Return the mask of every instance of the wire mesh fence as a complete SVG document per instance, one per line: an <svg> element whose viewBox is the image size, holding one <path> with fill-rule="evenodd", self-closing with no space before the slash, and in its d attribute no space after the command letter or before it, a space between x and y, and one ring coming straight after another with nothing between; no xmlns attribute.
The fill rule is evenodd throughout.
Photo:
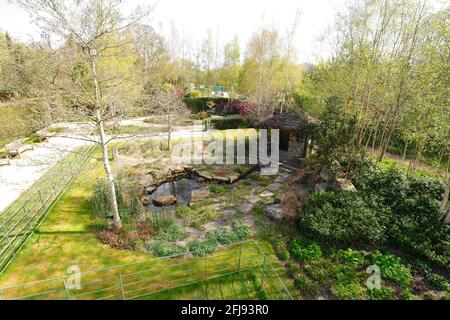
<svg viewBox="0 0 450 320"><path fill-rule="evenodd" d="M3 299L20 300L129 300L152 299L205 299L212 300L231 299L235 300L250 299L291 300L292 296L264 253L255 241L251 241L233 245L206 257L194 257L176 256L154 259L143 262L117 266L104 269L86 272L80 272L55 278L0 289L0 295Z"/></svg>
<svg viewBox="0 0 450 320"><path fill-rule="evenodd" d="M0 274L3 272L30 236L43 220L54 204L61 196L88 159L90 158L95 150L95 146L84 147L71 153L52 168L22 196L0 214Z"/></svg>

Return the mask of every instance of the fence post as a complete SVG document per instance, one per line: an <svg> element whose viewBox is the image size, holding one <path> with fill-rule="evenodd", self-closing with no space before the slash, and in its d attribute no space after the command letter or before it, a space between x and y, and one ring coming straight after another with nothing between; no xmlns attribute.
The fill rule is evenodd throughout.
<svg viewBox="0 0 450 320"><path fill-rule="evenodd" d="M239 256L238 265L238 271L240 274L241 270L241 265L242 249L242 241L240 244Z"/></svg>
<svg viewBox="0 0 450 320"><path fill-rule="evenodd" d="M121 289L122 296L122 300L126 300L124 289L123 282L122 274L122 270L121 269L119 276L120 285Z"/></svg>
<svg viewBox="0 0 450 320"><path fill-rule="evenodd" d="M8 244L8 247L13 255L14 255L14 250L11 242L9 238L9 234L8 236L7 233L5 225L3 225L2 230L3 228L4 237L5 237Z"/></svg>
<svg viewBox="0 0 450 320"><path fill-rule="evenodd" d="M63 281L67 296L67 299L70 300L71 300L71 296L69 288L67 285L67 283L65 277L63 277Z"/></svg>
<svg viewBox="0 0 450 320"><path fill-rule="evenodd" d="M41 190L39 188L38 192L41 203L44 208L45 203Z"/></svg>

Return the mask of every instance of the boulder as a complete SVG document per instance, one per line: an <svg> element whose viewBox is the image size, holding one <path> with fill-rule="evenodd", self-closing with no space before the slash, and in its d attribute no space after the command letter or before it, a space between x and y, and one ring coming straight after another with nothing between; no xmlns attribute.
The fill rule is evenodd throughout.
<svg viewBox="0 0 450 320"><path fill-rule="evenodd" d="M233 184L234 183L238 181L240 177L239 175L233 175L229 176L229 183Z"/></svg>
<svg viewBox="0 0 450 320"><path fill-rule="evenodd" d="M153 186L151 186L146 188L145 189L145 193L148 194L152 194L157 188Z"/></svg>
<svg viewBox="0 0 450 320"><path fill-rule="evenodd" d="M175 196L173 195L163 195L165 196L160 196L153 199L153 204L159 207L171 206L172 205L176 204L177 200Z"/></svg>
<svg viewBox="0 0 450 320"><path fill-rule="evenodd" d="M274 196L274 193L268 190L264 191L264 192L260 194L260 197L265 198L270 198Z"/></svg>
<svg viewBox="0 0 450 320"><path fill-rule="evenodd" d="M327 184L325 183L318 183L320 184L316 184L315 188L315 192L318 193L322 193L326 192L327 188Z"/></svg>
<svg viewBox="0 0 450 320"><path fill-rule="evenodd" d="M322 181L329 181L332 177L333 176L331 171L326 167L323 167L321 170L319 175L322 179Z"/></svg>
<svg viewBox="0 0 450 320"><path fill-rule="evenodd" d="M212 180L213 180L219 183L229 183L229 178L224 176L218 175L214 175L212 176Z"/></svg>
<svg viewBox="0 0 450 320"><path fill-rule="evenodd" d="M212 178L210 174L208 173L210 172L204 171L198 171L197 174L199 177L209 181L210 180L212 180Z"/></svg>
<svg viewBox="0 0 450 320"><path fill-rule="evenodd" d="M264 210L265 213L270 219L278 221L282 219L283 217L283 210L281 204L274 204L276 205L271 205L266 207Z"/></svg>
<svg viewBox="0 0 450 320"><path fill-rule="evenodd" d="M196 203L201 201L208 197L210 194L210 190L207 188L203 188L201 189L193 190L191 193L191 199L190 203Z"/></svg>
<svg viewBox="0 0 450 320"><path fill-rule="evenodd" d="M141 198L141 202L143 206L149 206L151 203L150 197L146 196L148 197L143 197Z"/></svg>
<svg viewBox="0 0 450 320"><path fill-rule="evenodd" d="M334 182L333 188L337 190L337 191L348 192L357 192L357 190L356 188L350 180L337 178L335 184Z"/></svg>

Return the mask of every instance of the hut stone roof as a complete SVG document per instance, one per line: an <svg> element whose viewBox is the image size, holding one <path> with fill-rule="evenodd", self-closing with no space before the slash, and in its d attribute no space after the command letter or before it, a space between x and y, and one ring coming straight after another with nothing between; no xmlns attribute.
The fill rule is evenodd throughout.
<svg viewBox="0 0 450 320"><path fill-rule="evenodd" d="M285 113L274 116L261 122L257 127L261 129L268 129L293 130L311 130L320 123L320 121L305 113L299 113L292 111L290 111Z"/></svg>

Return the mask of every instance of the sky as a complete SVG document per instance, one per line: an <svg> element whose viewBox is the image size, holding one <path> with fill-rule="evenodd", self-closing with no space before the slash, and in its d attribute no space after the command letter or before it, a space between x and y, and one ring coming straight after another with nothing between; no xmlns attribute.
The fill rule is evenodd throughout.
<svg viewBox="0 0 450 320"><path fill-rule="evenodd" d="M150 24L164 34L168 33L172 24L176 26L179 33L192 41L194 46L206 36L207 30L211 30L212 34L219 37L219 41L223 43L238 35L241 41L241 46L245 48L245 44L251 35L262 25L279 27L282 32L286 32L291 29L298 9L301 13L295 43L299 52L298 57L299 62L316 62L322 57L326 57L329 53L325 47L318 40L328 27L333 24L335 14L344 1L340 0L194 0L159 0L154 11L150 17ZM16 39L22 41L28 41L34 38L39 39L40 32L32 23L29 15L11 0L0 0L0 31L7 31ZM130 8L147 1L141 0L128 0Z"/></svg>

